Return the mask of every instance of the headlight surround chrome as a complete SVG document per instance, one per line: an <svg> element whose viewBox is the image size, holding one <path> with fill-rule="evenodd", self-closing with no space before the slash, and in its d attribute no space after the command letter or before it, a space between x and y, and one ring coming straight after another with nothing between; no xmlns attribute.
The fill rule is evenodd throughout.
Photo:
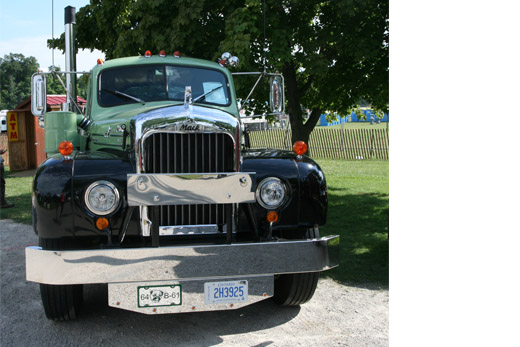
<svg viewBox="0 0 520 347"><path fill-rule="evenodd" d="M279 179L275 177L266 178L258 185L256 193L257 202L263 207L267 209L275 209L281 206L285 202L287 195L287 188L285 184Z"/></svg>
<svg viewBox="0 0 520 347"><path fill-rule="evenodd" d="M108 181L102 180L93 183L87 188L84 197L85 203L88 209L93 213L97 215L107 215L115 211L119 205L120 199L119 192L115 185Z"/></svg>

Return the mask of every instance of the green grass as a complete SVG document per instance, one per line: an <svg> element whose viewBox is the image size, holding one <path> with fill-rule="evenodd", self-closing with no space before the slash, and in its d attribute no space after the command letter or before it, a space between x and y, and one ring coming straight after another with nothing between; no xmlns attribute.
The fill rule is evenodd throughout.
<svg viewBox="0 0 520 347"><path fill-rule="evenodd" d="M389 269L389 244L388 240L389 232L389 170L388 161L354 161L323 159L315 159L324 170L327 180L329 204L327 224L320 229L320 235L340 235L340 267L322 273L340 282L364 284L371 284L383 287L388 287Z"/></svg>
<svg viewBox="0 0 520 347"><path fill-rule="evenodd" d="M32 224L31 191L33 177L9 177L10 172L7 166L5 169L6 191L6 200L10 203L15 204L15 207L7 209L0 209L0 219L11 219L19 223Z"/></svg>
<svg viewBox="0 0 520 347"><path fill-rule="evenodd" d="M355 161L324 159L315 159L324 171L327 179L329 204L327 224L320 229L321 236L336 234L340 235L340 267L324 272L323 276L328 276L340 282L352 284L370 284L383 287L388 287L389 267L389 246L388 242L389 204L389 174L388 161ZM8 176L10 171L6 171L7 195L8 201L15 204L15 208L0 210L0 219L11 219L17 222L31 224L31 193L32 177L18 178Z"/></svg>

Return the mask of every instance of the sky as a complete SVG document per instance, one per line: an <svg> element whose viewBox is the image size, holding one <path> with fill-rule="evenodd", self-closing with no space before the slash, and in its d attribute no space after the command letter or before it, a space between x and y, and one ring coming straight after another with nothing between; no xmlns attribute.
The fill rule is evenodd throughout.
<svg viewBox="0 0 520 347"><path fill-rule="evenodd" d="M41 68L47 68L52 65L52 50L47 47L47 40L52 38L52 5L54 1L54 38L59 37L64 31L64 8L70 5L76 8L76 13L82 7L88 4L90 0L0 0L0 57L12 53L20 53L26 56L32 56L36 58ZM76 63L78 71L89 71L96 63L98 58L105 58L103 53L97 50L79 50ZM54 50L54 64L64 70L65 66L65 56L58 50Z"/></svg>

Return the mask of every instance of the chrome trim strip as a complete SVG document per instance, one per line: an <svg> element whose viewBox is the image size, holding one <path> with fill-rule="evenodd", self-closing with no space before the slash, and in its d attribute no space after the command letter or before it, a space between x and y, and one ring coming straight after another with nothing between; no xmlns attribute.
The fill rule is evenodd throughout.
<svg viewBox="0 0 520 347"><path fill-rule="evenodd" d="M209 225L189 225L167 226L159 226L159 235L162 236L185 235L218 234L218 224L211 224Z"/></svg>
<svg viewBox="0 0 520 347"><path fill-rule="evenodd" d="M43 250L39 247L26 247L26 280L33 282L59 285L74 284L158 281L255 276L286 273L313 272L327 270L338 265L339 257L339 235L324 237L320 239L222 245L203 245L171 247L66 251L57 251Z"/></svg>
<svg viewBox="0 0 520 347"><path fill-rule="evenodd" d="M255 189L254 185L256 173L233 173L197 174L127 174L127 200L129 206L181 205L198 204L209 204L255 202Z"/></svg>

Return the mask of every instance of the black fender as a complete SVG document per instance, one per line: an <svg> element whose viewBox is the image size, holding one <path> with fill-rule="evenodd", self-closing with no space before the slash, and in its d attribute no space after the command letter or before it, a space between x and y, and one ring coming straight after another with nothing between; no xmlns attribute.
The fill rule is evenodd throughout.
<svg viewBox="0 0 520 347"><path fill-rule="evenodd" d="M279 215L279 221L273 226L273 230L278 229L304 229L326 224L328 206L326 181L325 176L319 165L307 156L298 157L293 152L268 149L257 149L243 152L242 172L256 172L256 187L264 179L268 177L276 177L285 182L288 187L289 197L282 206L275 210ZM268 211L255 201L253 208L255 220L264 231L267 227L266 215ZM247 220L241 216L241 230ZM242 211L246 207L242 205Z"/></svg>
<svg viewBox="0 0 520 347"><path fill-rule="evenodd" d="M48 158L39 167L35 173L33 181L32 206L33 210L33 227L36 234L41 238L49 238L70 237L74 236L73 222L74 216L72 197L72 182L73 160L67 159L60 155L56 155Z"/></svg>
<svg viewBox="0 0 520 347"><path fill-rule="evenodd" d="M114 212L107 216L113 235L117 235L121 229L127 208L126 199L126 189L127 173L135 173L134 164L122 153L114 154L102 152L89 153L85 152L77 152L73 159L57 155L51 157L41 164L35 174L33 182L33 213L34 229L39 238L55 238L85 236L106 236L105 232L98 230L95 225L97 217L86 208L84 198L85 192L89 185L98 180L105 180L111 182L118 188L120 195L120 202L118 207ZM127 235L139 235L138 215L135 210L127 231Z"/></svg>

